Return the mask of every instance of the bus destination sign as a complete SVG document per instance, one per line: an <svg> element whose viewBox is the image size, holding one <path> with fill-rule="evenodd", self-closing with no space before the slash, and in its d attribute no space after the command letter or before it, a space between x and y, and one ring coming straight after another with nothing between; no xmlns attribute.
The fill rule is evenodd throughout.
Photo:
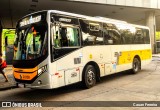
<svg viewBox="0 0 160 110"><path fill-rule="evenodd" d="M41 21L41 15L33 17L32 16L28 19L25 19L20 22L20 27L28 25L34 23Z"/></svg>

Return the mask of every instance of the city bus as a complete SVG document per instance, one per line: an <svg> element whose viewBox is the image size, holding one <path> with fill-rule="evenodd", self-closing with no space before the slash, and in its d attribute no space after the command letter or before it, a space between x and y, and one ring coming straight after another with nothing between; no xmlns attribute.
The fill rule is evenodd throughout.
<svg viewBox="0 0 160 110"><path fill-rule="evenodd" d="M91 88L104 76L122 71L129 70L133 73L139 72L144 65L148 64L151 60L152 54L149 29L148 27L131 24L124 21L116 20L108 18L100 17L94 17L78 14L66 12L55 10L46 10L33 13L23 17L17 23L16 30L16 34L14 44L13 71L15 80L16 80L17 84L22 84L29 88L46 89L52 89L61 87L80 82L85 88Z"/></svg>

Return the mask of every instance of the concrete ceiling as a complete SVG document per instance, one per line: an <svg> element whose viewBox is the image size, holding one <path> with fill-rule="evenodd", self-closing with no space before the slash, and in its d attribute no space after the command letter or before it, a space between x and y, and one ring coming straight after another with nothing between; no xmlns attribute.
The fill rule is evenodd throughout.
<svg viewBox="0 0 160 110"><path fill-rule="evenodd" d="M109 5L96 4L77 2L73 2L65 0L0 0L0 20L3 27L4 28L15 28L16 23L18 19L19 19L25 15L35 11L52 9L55 10L59 10L71 12L76 13L93 16L99 16L108 17L110 18L122 20L132 23L145 25L145 14L149 11L153 10L154 9L137 8L129 7L125 7ZM157 30L160 30L160 14L159 10L156 10L156 18Z"/></svg>

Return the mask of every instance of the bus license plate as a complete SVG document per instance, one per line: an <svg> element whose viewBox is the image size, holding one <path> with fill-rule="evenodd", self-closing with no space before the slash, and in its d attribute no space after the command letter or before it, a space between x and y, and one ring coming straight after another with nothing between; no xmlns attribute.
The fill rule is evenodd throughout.
<svg viewBox="0 0 160 110"><path fill-rule="evenodd" d="M22 79L25 80L29 80L30 78L30 76L28 75L22 75Z"/></svg>

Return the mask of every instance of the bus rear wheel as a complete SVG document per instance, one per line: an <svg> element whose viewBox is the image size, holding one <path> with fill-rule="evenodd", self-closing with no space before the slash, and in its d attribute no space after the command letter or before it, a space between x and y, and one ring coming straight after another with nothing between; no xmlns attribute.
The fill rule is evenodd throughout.
<svg viewBox="0 0 160 110"><path fill-rule="evenodd" d="M132 73L134 74L139 72L141 68L141 64L139 59L138 58L134 58L133 60L132 67Z"/></svg>
<svg viewBox="0 0 160 110"><path fill-rule="evenodd" d="M83 76L83 80L82 81L85 88L89 88L93 87L96 83L96 72L94 66L90 65L88 65L85 69Z"/></svg>

